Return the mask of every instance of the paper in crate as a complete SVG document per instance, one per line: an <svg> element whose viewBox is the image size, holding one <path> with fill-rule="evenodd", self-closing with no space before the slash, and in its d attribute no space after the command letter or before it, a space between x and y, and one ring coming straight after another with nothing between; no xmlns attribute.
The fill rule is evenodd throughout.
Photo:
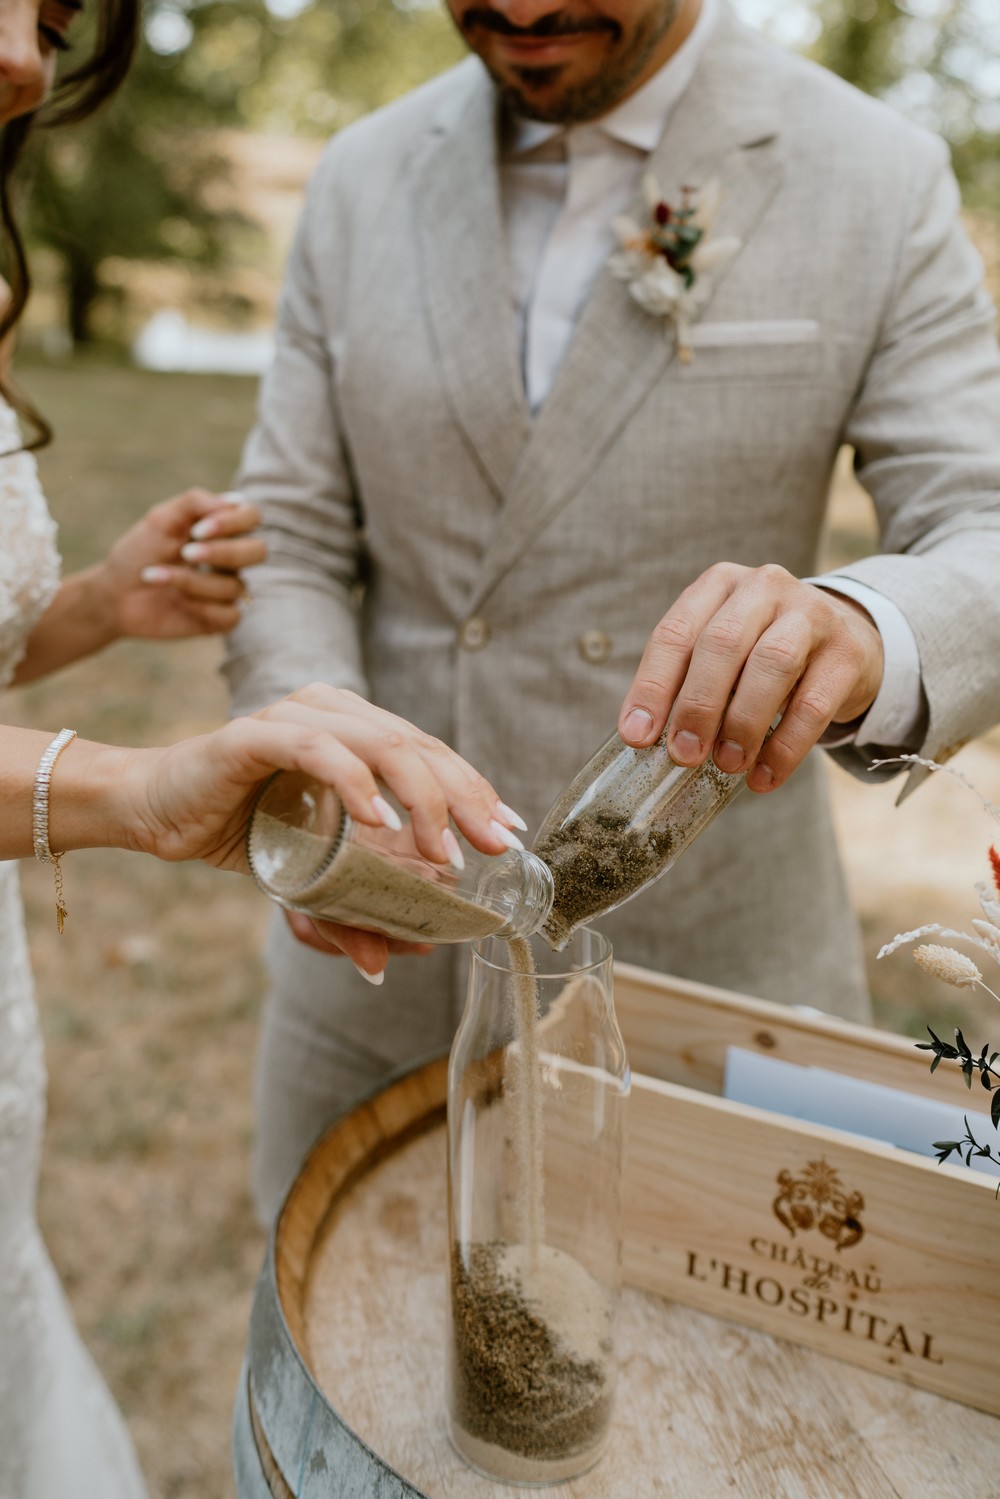
<svg viewBox="0 0 1000 1499"><path fill-rule="evenodd" d="M727 1050L733 1046L807 1067L821 1068L940 1101L948 1080L930 1077L925 1054L904 1038L620 965L616 968L616 1007L633 1068L625 1194L625 1277L631 1284L811 1347L1000 1415L1000 1203L995 1180L896 1148L721 1097ZM968 1095L956 1068L954 1097L982 1114L976 1094Z"/></svg>

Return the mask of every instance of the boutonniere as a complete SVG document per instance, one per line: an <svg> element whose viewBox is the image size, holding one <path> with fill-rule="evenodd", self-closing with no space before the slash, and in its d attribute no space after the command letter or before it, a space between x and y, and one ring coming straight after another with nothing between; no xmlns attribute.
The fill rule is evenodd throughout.
<svg viewBox="0 0 1000 1499"><path fill-rule="evenodd" d="M741 241L736 237L711 238L711 229L722 197L717 179L701 188L683 187L680 206L674 207L663 198L655 178L648 174L642 184L650 215L645 228L628 216L619 216L612 223L620 245L607 261L610 272L627 283L632 298L650 314L666 318L676 336L679 360L686 364L692 359L691 327L713 295L712 274L724 266L740 247Z"/></svg>

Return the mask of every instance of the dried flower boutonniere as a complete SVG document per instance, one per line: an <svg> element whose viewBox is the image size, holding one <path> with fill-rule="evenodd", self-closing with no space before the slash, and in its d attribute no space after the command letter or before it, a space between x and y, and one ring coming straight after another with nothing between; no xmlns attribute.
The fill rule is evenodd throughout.
<svg viewBox="0 0 1000 1499"><path fill-rule="evenodd" d="M992 845L989 850L991 879L974 885L982 915L971 920L972 932L963 932L933 923L900 934L879 950L880 959L921 938L933 936L962 941L1000 965L1000 852ZM983 1089L992 1094L990 1116L994 1129L1000 1132L1000 1071L996 1064L1000 1055L987 1041L977 1053L970 1047L960 1028L955 1030L955 1043L942 1041L928 1026L930 1042L918 1043L918 1048L934 1052L930 1070L934 1072L942 1060L959 1063L967 1087L971 1088L976 1074ZM922 943L913 949L913 956L919 967L941 981L958 988L980 988L1000 1000L1000 996L985 980L977 963L969 955L948 944ZM966 1115L966 1134L962 1140L946 1140L933 1143L940 1163L956 1153L968 1165L974 1157L985 1158L1000 1166L1000 1137L996 1143L975 1137ZM934 771L943 770L974 792L994 820L1000 823L1000 808L985 799L961 772L912 754L875 764L889 764L904 761Z"/></svg>
<svg viewBox="0 0 1000 1499"><path fill-rule="evenodd" d="M650 314L665 317L676 335L679 361L689 363L692 357L691 327L712 296L712 274L726 264L740 247L741 241L733 236L712 240L709 235L722 197L715 178L702 189L683 187L680 207L673 207L664 199L655 178L648 174L642 184L651 217L645 229L629 216L617 216L613 225L620 247L608 259L611 274L628 283L629 293Z"/></svg>

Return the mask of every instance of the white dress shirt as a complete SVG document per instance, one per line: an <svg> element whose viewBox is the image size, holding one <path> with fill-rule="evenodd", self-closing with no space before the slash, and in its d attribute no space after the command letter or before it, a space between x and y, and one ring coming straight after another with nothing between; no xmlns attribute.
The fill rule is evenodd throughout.
<svg viewBox="0 0 1000 1499"><path fill-rule="evenodd" d="M506 121L500 154L500 191L514 311L518 326L525 388L532 413L537 413L552 387L591 289L614 246L613 220L632 206L649 158L664 132L668 118L688 87L717 21L721 0L704 0L698 20L683 44L643 86L598 120L566 127L516 117ZM828 747L850 743L902 750L919 748L926 712L917 644L906 618L894 603L867 586L832 574L805 580L854 599L869 612L882 636L885 666L881 689L867 714L857 724L832 726L821 742Z"/></svg>

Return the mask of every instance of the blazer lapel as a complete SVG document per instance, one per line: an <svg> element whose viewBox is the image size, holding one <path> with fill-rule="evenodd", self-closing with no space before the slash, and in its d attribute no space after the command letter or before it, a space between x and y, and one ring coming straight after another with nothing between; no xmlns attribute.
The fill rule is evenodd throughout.
<svg viewBox="0 0 1000 1499"><path fill-rule="evenodd" d="M440 113L414 173L418 255L432 338L453 413L498 499L504 500L532 427L524 394L498 196L496 93L478 60L466 63L466 91L451 99Z"/></svg>
<svg viewBox="0 0 1000 1499"><path fill-rule="evenodd" d="M554 386L537 419L513 487L480 570L469 608L476 609L559 510L569 502L656 382L664 377L675 358L675 341L662 320L643 311L628 294L626 286L602 270ZM695 76L648 164L667 197L676 197L681 186L720 176L724 196L712 236L736 235L745 245L779 186L783 174L778 143L779 115L770 100L765 48L725 11ZM637 205L636 216L642 218L647 210Z"/></svg>

